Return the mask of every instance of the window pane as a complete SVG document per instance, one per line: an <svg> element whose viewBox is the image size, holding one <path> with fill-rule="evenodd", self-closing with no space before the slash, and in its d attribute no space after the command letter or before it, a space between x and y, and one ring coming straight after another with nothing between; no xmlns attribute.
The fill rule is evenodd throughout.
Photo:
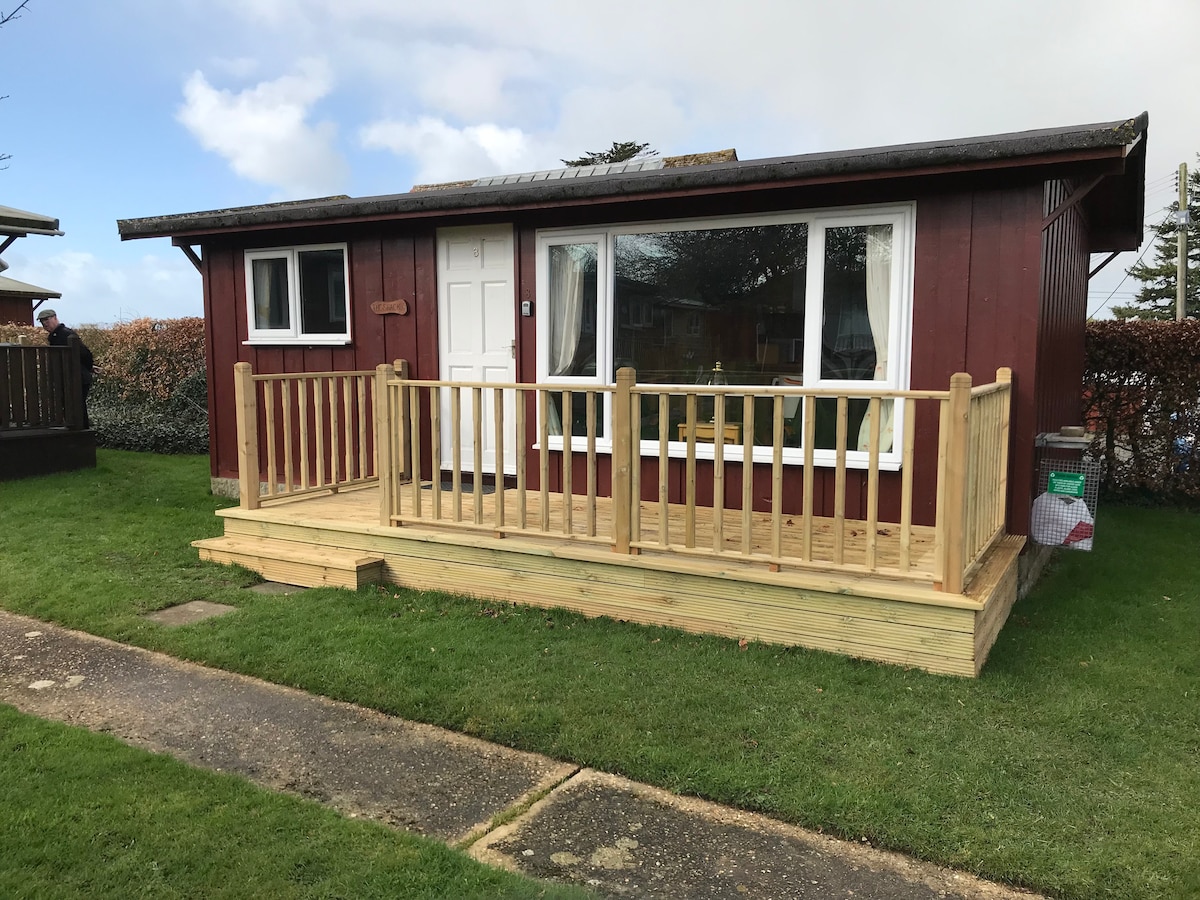
<svg viewBox="0 0 1200 900"><path fill-rule="evenodd" d="M634 365L640 382L677 383L708 383L718 360L729 383L768 384L781 375L797 377L801 374L807 242L807 224L783 225L616 235L614 249L615 367Z"/></svg>
<svg viewBox="0 0 1200 900"><path fill-rule="evenodd" d="M597 273L598 246L594 243L551 245L549 252L550 339L549 356L549 377L574 376L594 376L597 372L597 348L596 331L598 296Z"/></svg>
<svg viewBox="0 0 1200 900"><path fill-rule="evenodd" d="M346 332L346 289L343 251L338 249L299 251L300 295L302 334L341 334Z"/></svg>
<svg viewBox="0 0 1200 900"><path fill-rule="evenodd" d="M892 237L892 225L831 227L825 231L825 247L821 366L821 378L829 379L883 380L887 378L887 349L891 307L890 280Z"/></svg>
<svg viewBox="0 0 1200 900"><path fill-rule="evenodd" d="M614 367L635 366L639 382L701 384L723 379L730 384L800 384L802 374L808 225L793 224L617 235L614 244ZM755 444L772 444L771 402L763 397L755 406ZM785 446L800 446L800 403L791 401L785 407ZM670 403L668 432L676 441L687 424L683 399ZM644 410L644 439L657 434L657 408ZM741 401L727 401L726 421L739 426L743 418ZM714 398L702 398L697 418L708 423L714 415ZM719 361L723 375L713 375Z"/></svg>
<svg viewBox="0 0 1200 900"><path fill-rule="evenodd" d="M252 294L254 327L259 330L276 329L290 329L288 294L288 269L286 256L275 258L258 258L252 260Z"/></svg>

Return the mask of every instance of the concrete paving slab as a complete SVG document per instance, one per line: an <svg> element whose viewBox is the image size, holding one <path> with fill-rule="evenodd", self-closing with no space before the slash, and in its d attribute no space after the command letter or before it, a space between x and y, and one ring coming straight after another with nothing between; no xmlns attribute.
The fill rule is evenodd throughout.
<svg viewBox="0 0 1200 900"><path fill-rule="evenodd" d="M250 586L247 590L264 595L289 595L299 593L308 589L305 587L274 582L265 582Z"/></svg>
<svg viewBox="0 0 1200 900"><path fill-rule="evenodd" d="M773 900L849 898L856 900L1012 900L1034 896L954 872L789 826L760 816L677 795L592 770L583 770L532 806L527 813L482 838L469 851L478 859L544 879L589 885L604 896L650 898L769 898Z"/></svg>
<svg viewBox="0 0 1200 900"><path fill-rule="evenodd" d="M167 627L176 627L194 623L236 611L237 607L229 605L197 600L162 609L146 615L145 618Z"/></svg>
<svg viewBox="0 0 1200 900"><path fill-rule="evenodd" d="M350 815L367 817L448 841L458 841L484 826L497 814L542 793L576 770L548 758L516 751L257 680L199 666L0 611L0 700L30 714L110 733L128 743L172 755L198 766L241 775L259 784L324 802Z"/></svg>

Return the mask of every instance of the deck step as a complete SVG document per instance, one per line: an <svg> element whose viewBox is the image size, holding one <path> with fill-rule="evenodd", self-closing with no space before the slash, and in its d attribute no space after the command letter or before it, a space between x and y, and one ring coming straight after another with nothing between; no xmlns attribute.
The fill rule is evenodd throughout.
<svg viewBox="0 0 1200 900"><path fill-rule="evenodd" d="M344 551L299 542L237 536L226 536L193 541L191 545L199 549L200 559L227 564L237 564L256 572L271 581L304 587L336 586L354 590L364 585L379 583L383 576L383 559L353 551Z"/></svg>

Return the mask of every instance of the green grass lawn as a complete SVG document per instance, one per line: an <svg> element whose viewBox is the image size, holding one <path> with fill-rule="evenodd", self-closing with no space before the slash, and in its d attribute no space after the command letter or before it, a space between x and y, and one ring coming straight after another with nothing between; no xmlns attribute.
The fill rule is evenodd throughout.
<svg viewBox="0 0 1200 900"><path fill-rule="evenodd" d="M0 485L0 606L76 628L306 689L767 814L1063 897L1144 898L1200 896L1200 515L1178 511L1101 507L1094 553L1065 553L1032 596L1017 605L979 680L954 679L812 652L705 637L555 612L393 589L313 590L281 599L241 591L252 575L198 561L188 541L221 532L213 510L224 502L207 496L207 460L102 452L95 471ZM143 613L194 598L239 605L230 616L170 632L141 618Z"/></svg>
<svg viewBox="0 0 1200 900"><path fill-rule="evenodd" d="M110 737L38 720L0 705L0 896L7 898L183 897L210 898L486 898L585 897L581 891L538 883L479 864L437 842L362 821L351 821L314 803L257 788L239 779L194 769L172 759L128 747Z"/></svg>

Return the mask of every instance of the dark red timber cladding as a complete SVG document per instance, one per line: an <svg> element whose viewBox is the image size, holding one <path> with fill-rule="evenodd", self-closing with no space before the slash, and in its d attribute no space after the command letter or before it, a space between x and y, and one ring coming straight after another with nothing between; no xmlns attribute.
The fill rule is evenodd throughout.
<svg viewBox="0 0 1200 900"><path fill-rule="evenodd" d="M210 467L213 477L237 478L237 445L234 397L234 366L238 361L246 329L244 300L239 303L237 294L244 294L243 278L240 271L241 251L226 247L204 246L203 255L206 270L204 299L205 307L206 355L212 382L209 399L210 443Z"/></svg>
<svg viewBox="0 0 1200 900"><path fill-rule="evenodd" d="M417 234L414 239L414 298L412 313L415 317L416 333L416 354L410 362L412 366L411 376L415 378L435 380L440 377L439 360L437 277L437 251L436 234L431 228ZM420 447L427 448L432 446L429 415L426 410L421 419ZM433 463L427 453L422 461L422 478L431 478Z"/></svg>
<svg viewBox="0 0 1200 900"><path fill-rule="evenodd" d="M377 362L393 363L397 360L415 361L417 354L417 322L414 245L411 235L387 236L382 241L382 299L386 301L403 300L408 304L408 312L403 315L387 315L380 317L382 325L382 345Z"/></svg>
<svg viewBox="0 0 1200 900"><path fill-rule="evenodd" d="M1089 264L1088 225L1082 206L1077 205L1053 222L1043 235L1043 272L1039 322L1036 426L1038 432L1052 432L1064 425L1075 425L1081 421L1080 394L1085 360L1085 325L1087 314L1088 268ZM1055 181L1047 184L1043 212L1049 214L1062 203L1075 187L1071 182Z"/></svg>
<svg viewBox="0 0 1200 900"><path fill-rule="evenodd" d="M923 198L917 203L916 222L913 322L910 377L911 388L919 390L946 390L951 375L966 368L968 296L970 290L974 207L971 194L957 193ZM935 522L936 508L939 413L936 402L917 403L914 487L913 522L930 526Z"/></svg>
<svg viewBox="0 0 1200 900"><path fill-rule="evenodd" d="M968 294L967 367L975 385L993 382L998 367L1007 366L1013 369L1014 387L1010 430L1008 531L1021 535L1028 532L1032 478L1032 451L1035 434L1035 383L1041 265L1043 186L1039 183L1019 188L976 193L971 263L971 280Z"/></svg>
<svg viewBox="0 0 1200 900"><path fill-rule="evenodd" d="M0 298L0 323L13 323L23 325L32 325L33 316L30 300L24 299L6 299Z"/></svg>

